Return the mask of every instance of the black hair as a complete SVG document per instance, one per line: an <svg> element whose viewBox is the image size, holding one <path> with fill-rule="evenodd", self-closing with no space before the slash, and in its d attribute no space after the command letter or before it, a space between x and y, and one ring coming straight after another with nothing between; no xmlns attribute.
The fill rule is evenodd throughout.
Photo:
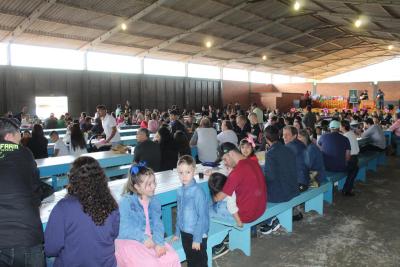
<svg viewBox="0 0 400 267"><path fill-rule="evenodd" d="M345 130L348 131L350 130L350 124L348 120L342 120L341 122L341 126L344 127Z"/></svg>
<svg viewBox="0 0 400 267"><path fill-rule="evenodd" d="M374 123L372 118L367 118L365 121L365 123L370 124L368 125L373 125Z"/></svg>
<svg viewBox="0 0 400 267"><path fill-rule="evenodd" d="M224 175L224 174L216 172L217 173L212 173L209 178L208 183L209 190L212 197L216 196L219 192L221 192L227 180L227 176Z"/></svg>
<svg viewBox="0 0 400 267"><path fill-rule="evenodd" d="M14 119L10 118L0 118L0 141L4 141L6 135L9 134L14 134L18 132L19 132L19 125Z"/></svg>
<svg viewBox="0 0 400 267"><path fill-rule="evenodd" d="M58 136L59 135L57 131L53 131L50 133L50 137L51 136L55 134Z"/></svg>
<svg viewBox="0 0 400 267"><path fill-rule="evenodd" d="M148 139L150 137L150 133L148 129L146 128L139 128L137 132L138 134L140 132L145 134L147 137Z"/></svg>
<svg viewBox="0 0 400 267"><path fill-rule="evenodd" d="M99 105L95 108L97 109L104 110L106 110L106 106L104 105Z"/></svg>
<svg viewBox="0 0 400 267"><path fill-rule="evenodd" d="M233 130L233 126L230 120L225 120L222 122L224 122L227 129L232 130Z"/></svg>
<svg viewBox="0 0 400 267"><path fill-rule="evenodd" d="M277 126L273 125L268 125L264 131L264 134L266 139L271 142L275 142L279 140L279 128Z"/></svg>

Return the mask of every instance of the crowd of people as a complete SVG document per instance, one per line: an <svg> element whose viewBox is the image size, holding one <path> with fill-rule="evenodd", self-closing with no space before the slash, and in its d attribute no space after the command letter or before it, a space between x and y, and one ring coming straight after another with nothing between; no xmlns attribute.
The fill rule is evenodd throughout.
<svg viewBox="0 0 400 267"><path fill-rule="evenodd" d="M387 147L383 128L393 132L393 140L400 137L400 110L393 119L391 112L376 112L344 110L325 114L315 114L309 105L305 111L283 113L278 110L263 110L254 103L246 111L238 104L229 104L223 110L204 106L200 113L186 111L174 106L164 113L157 110L133 111L128 101L123 111L120 104L111 113L104 105L98 105L93 119L82 113L80 118L75 120L66 113L63 118L57 119L52 115L42 124L33 124L32 133L24 131L21 137L19 118L0 118L0 125L0 225L0 266L24 266L27 261L33 266L45 266L45 256L56 258L53 266L180 266L178 255L164 239L164 229L161 217L161 205L154 196L156 185L155 172L176 169L182 185L177 191L177 214L175 231L172 242L181 240L186 256L188 266L207 266L207 240L210 216L228 220L240 227L259 218L265 211L267 202L279 203L288 201L311 187L316 187L325 182L327 172L347 172L347 179L342 192L345 197L354 196L354 180L358 171L358 154L368 151L384 151ZM104 134L105 143L118 144L120 140L119 125L134 124L140 126L137 132L137 145L134 151L134 162L130 168L121 200L117 203L111 194L104 171L96 161L86 154L86 139L92 134ZM54 157L69 154L77 156L70 170L66 197L57 203L52 212L43 234L39 211L40 202L45 196L34 159L47 157L47 141L42 128L55 127L62 125L68 128L67 136L61 139L56 130L49 134L54 145ZM208 203L206 194L196 182L195 177L196 163L210 164L223 161L227 172L206 172L212 203ZM279 229L280 225L278 218L271 218L259 227L260 233L267 235ZM293 221L303 219L302 207L295 207ZM357 137L368 139L368 145L359 148ZM223 242L216 250L217 254L227 250ZM258 161L265 159L262 168ZM21 120L27 114L21 113Z"/></svg>

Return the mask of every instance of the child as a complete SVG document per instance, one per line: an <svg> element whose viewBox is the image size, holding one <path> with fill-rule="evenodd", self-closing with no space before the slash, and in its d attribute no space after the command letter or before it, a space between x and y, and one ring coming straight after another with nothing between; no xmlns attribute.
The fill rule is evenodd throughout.
<svg viewBox="0 0 400 267"><path fill-rule="evenodd" d="M69 184L67 188L68 194L56 204L50 215L45 232L45 242L44 246L45 252L48 257L56 257L55 261L53 266L93 266L116 267L117 263L114 253L114 240L118 236L119 228L119 215L118 206L109 189L107 183L107 177L97 161L90 157L80 157L73 162L69 177Z"/></svg>
<svg viewBox="0 0 400 267"><path fill-rule="evenodd" d="M121 200L119 204L120 208L120 232L118 238L115 243L116 245L116 256L119 267L129 267L156 266L175 267L180 266L179 258L175 251L167 244L164 243L164 229L161 217L161 206L154 196L156 185L154 172L149 168L142 165L133 165L130 169L128 180L125 186Z"/></svg>
<svg viewBox="0 0 400 267"><path fill-rule="evenodd" d="M213 206L210 210L210 217L215 217L224 219L231 220L233 215L233 217L238 227L243 227L243 224L238 214L238 208L236 204L236 195L234 192L231 196L227 196L223 201L217 202L214 201L214 197L220 192L221 192L226 181L227 177L220 173L216 172L211 174L208 183L210 193L213 199Z"/></svg>
<svg viewBox="0 0 400 267"><path fill-rule="evenodd" d="M250 137L248 137L241 140L239 145L242 155L257 162L258 164L258 160L256 156L254 151L255 147L255 144L252 138Z"/></svg>
<svg viewBox="0 0 400 267"><path fill-rule="evenodd" d="M194 178L195 168L196 167L195 160L190 156L186 155L179 158L177 165L179 177L182 183L182 187L177 190L177 218L175 235L173 241L177 240L181 237L183 246L186 256L188 267L196 266L197 267L207 266L207 236L209 228L209 211L206 194L196 182Z"/></svg>
<svg viewBox="0 0 400 267"><path fill-rule="evenodd" d="M58 132L54 131L53 130L50 134L50 138L51 140L54 144L54 149L53 156L55 157L60 156L64 156L69 154L69 152L68 148L64 142L59 137Z"/></svg>

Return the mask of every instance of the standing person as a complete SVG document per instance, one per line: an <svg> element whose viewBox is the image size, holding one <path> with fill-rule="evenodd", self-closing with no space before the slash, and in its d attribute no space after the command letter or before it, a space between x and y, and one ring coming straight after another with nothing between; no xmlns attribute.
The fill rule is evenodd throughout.
<svg viewBox="0 0 400 267"><path fill-rule="evenodd" d="M176 267L180 266L179 257L170 245L164 242L164 227L161 218L161 206L158 200L154 196L156 185L154 172L150 169L141 165L132 165L129 172L128 177L119 206L121 219L120 220L120 231L116 243L116 256L119 267L140 267L145 266Z"/></svg>
<svg viewBox="0 0 400 267"><path fill-rule="evenodd" d="M277 203L286 202L299 195L299 188L297 179L296 158L293 152L279 141L279 129L275 126L268 126L265 130L265 138L269 148L267 150L265 156L264 174L267 186L267 190L268 202ZM279 220L275 217L261 226L260 231L263 234L269 234L279 229L280 225Z"/></svg>
<svg viewBox="0 0 400 267"><path fill-rule="evenodd" d="M111 193L107 183L107 177L97 161L90 157L80 157L73 162L69 175L69 184L67 188L68 194L56 204L51 213L45 231L45 252L48 257L56 257L54 264L55 267L62 266L90 266L117 267L114 242L118 235L120 218L117 204Z"/></svg>
<svg viewBox="0 0 400 267"><path fill-rule="evenodd" d="M29 140L27 144L27 146L32 152L35 158L36 159L48 158L48 150L47 148L48 144L48 140L45 138L42 126L36 123L33 127L32 132L32 136Z"/></svg>
<svg viewBox="0 0 400 267"><path fill-rule="evenodd" d="M9 267L33 266L38 267L45 267L45 262L43 248L43 232L40 217L39 207L41 203L39 172L32 154L28 149L20 145L21 136L19 130L19 125L12 119L0 118L0 228L0 266Z"/></svg>
<svg viewBox="0 0 400 267"><path fill-rule="evenodd" d="M152 169L157 172L160 171L161 165L161 152L159 144L154 142L149 139L150 134L148 130L144 128L139 128L137 132L137 141L138 143L134 151L134 162L138 163L141 162L146 162L148 167Z"/></svg>
<svg viewBox="0 0 400 267"><path fill-rule="evenodd" d="M53 156L55 157L60 156L64 156L69 154L69 152L68 148L61 138L59 138L59 135L57 131L52 131L50 134L51 141L54 143L54 149Z"/></svg>
<svg viewBox="0 0 400 267"><path fill-rule="evenodd" d="M353 189L353 185L359 169L358 164L358 155L360 151L359 146L356 135L355 135L353 131L351 130L349 121L345 120L344 119L341 123L340 130L343 134L349 140L351 149L350 154L350 158L347 163L347 176L345 184L342 191L344 196L354 196Z"/></svg>
<svg viewBox="0 0 400 267"><path fill-rule="evenodd" d="M116 119L112 116L108 114L107 113L106 107L103 105L98 105L97 108L97 112L102 121L102 125L104 132L106 136L106 143L111 143L114 145L118 144L120 141L120 135L118 131L116 125L117 127Z"/></svg>
<svg viewBox="0 0 400 267"><path fill-rule="evenodd" d="M304 116L302 121L307 128L309 128L308 127L313 129L317 120L316 115L312 112L312 108L311 106L307 106L306 110L307 110L306 114Z"/></svg>
<svg viewBox="0 0 400 267"><path fill-rule="evenodd" d="M376 95L377 99L378 108L381 110L384 108L384 92L380 89L378 89L377 96Z"/></svg>
<svg viewBox="0 0 400 267"><path fill-rule="evenodd" d="M187 261L188 267L204 267L208 265L207 248L207 237L209 229L209 214L208 203L206 195L202 189L196 182L194 176L196 165L195 160L190 156L184 156L178 159L177 167L179 177L182 183L182 187L177 190L177 217L175 235L173 239L175 241L181 238Z"/></svg>

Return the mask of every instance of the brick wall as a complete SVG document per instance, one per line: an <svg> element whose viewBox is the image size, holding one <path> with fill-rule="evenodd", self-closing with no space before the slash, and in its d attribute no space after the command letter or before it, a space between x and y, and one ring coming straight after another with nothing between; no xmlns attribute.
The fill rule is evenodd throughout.
<svg viewBox="0 0 400 267"><path fill-rule="evenodd" d="M282 99L278 100L276 98L280 96L276 92L285 93L293 93L304 94L307 90L312 91L313 83L283 84L268 85L262 84L252 84L245 82L223 81L223 104L239 102L243 107L247 107L251 102L255 102L265 107L278 108L282 110L287 104L293 102L293 97L298 97L298 95L282 94ZM373 91L373 84L369 82L362 82L358 83L321 83L317 84L317 94L323 95L340 96L348 96L349 89L368 90L370 97L372 97ZM378 82L378 88L382 89L385 94L385 101L396 102L400 99L400 81L396 81L392 82Z"/></svg>

